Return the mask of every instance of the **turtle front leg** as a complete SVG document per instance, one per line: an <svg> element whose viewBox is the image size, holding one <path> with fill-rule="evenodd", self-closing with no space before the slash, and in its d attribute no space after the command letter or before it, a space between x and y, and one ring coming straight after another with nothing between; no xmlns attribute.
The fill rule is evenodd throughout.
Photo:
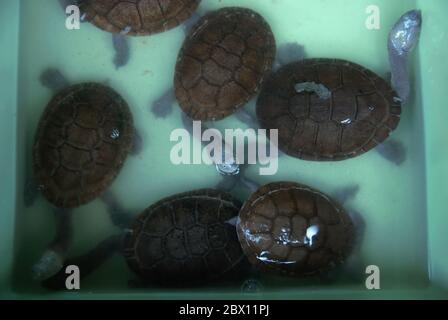
<svg viewBox="0 0 448 320"><path fill-rule="evenodd" d="M113 60L114 65L117 70L127 65L130 60L130 46L128 37L126 35L129 31L125 32L127 33L113 34L112 37L112 42L115 53Z"/></svg>
<svg viewBox="0 0 448 320"><path fill-rule="evenodd" d="M144 141L142 136L139 130L135 129L134 130L134 134L132 146L130 153L133 156L138 156L143 151L144 147Z"/></svg>
<svg viewBox="0 0 448 320"><path fill-rule="evenodd" d="M388 140L377 146L375 149L381 156L394 164L398 166L402 165L406 160L407 156L407 152L406 148L403 143L397 140L389 139Z"/></svg>
<svg viewBox="0 0 448 320"><path fill-rule="evenodd" d="M259 129L259 125L258 121L255 116L248 112L246 108L240 108L235 114L236 118L240 121L245 124L250 128L255 130Z"/></svg>
<svg viewBox="0 0 448 320"><path fill-rule="evenodd" d="M68 209L56 209L54 213L56 220L56 233L55 237L49 245L40 259L32 268L33 276L35 280L41 281L51 277L58 273L63 267L66 257L67 252L73 240L73 232L72 211Z"/></svg>
<svg viewBox="0 0 448 320"><path fill-rule="evenodd" d="M357 184L353 184L355 185L351 185L339 188L333 193L333 197L341 204L343 205L347 203L349 201L355 198L359 192L360 188L361 187Z"/></svg>
<svg viewBox="0 0 448 320"><path fill-rule="evenodd" d="M302 60L306 58L306 54L304 46L297 43L290 42L280 45L277 51L277 55L276 60L273 67L274 71L275 71L288 64L293 62Z"/></svg>
<svg viewBox="0 0 448 320"><path fill-rule="evenodd" d="M172 113L173 109L173 106L176 100L175 94L173 88L170 88L159 98L155 101L153 103L151 108L151 112L155 115L156 118L165 118Z"/></svg>
<svg viewBox="0 0 448 320"><path fill-rule="evenodd" d="M35 202L39 194L39 187L37 183L34 178L30 177L26 179L24 187L24 195L23 193L25 207L28 208L32 206Z"/></svg>

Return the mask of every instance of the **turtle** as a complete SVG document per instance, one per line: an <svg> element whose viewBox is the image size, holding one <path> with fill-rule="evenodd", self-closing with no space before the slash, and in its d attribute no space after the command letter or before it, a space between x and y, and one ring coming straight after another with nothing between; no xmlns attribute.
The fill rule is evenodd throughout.
<svg viewBox="0 0 448 320"><path fill-rule="evenodd" d="M129 107L123 98L111 88L98 83L81 83L69 87L56 94L48 105L40 121L33 149L34 171L42 192L49 202L59 208L75 208L90 202L104 192L120 171L132 147L134 131L132 117Z"/></svg>
<svg viewBox="0 0 448 320"><path fill-rule="evenodd" d="M93 24L99 28L108 32L115 33L121 33L124 31L127 35L134 36L143 36L155 34L169 30L178 26L191 17L200 4L200 0L136 0L132 1L116 0L80 0L80 9L85 15L85 20Z"/></svg>
<svg viewBox="0 0 448 320"><path fill-rule="evenodd" d="M387 139L392 131L396 129L400 120L401 104L396 94L387 82L371 71L357 64L345 60L321 58L323 59L308 59L288 64L267 80L257 102L257 117L263 129L278 129L279 149L291 156L307 160L328 161L352 158L370 150Z"/></svg>
<svg viewBox="0 0 448 320"><path fill-rule="evenodd" d="M176 65L174 81L175 95L183 111L191 118L195 120L210 121L220 120L227 117L246 104L258 91L263 81L270 72L274 62L276 49L275 38L269 25L260 14L252 10L238 7L226 7L207 14L199 20L183 43Z"/></svg>
<svg viewBox="0 0 448 320"><path fill-rule="evenodd" d="M77 5L82 13L81 18L82 22L90 22L101 29L112 33L113 47L116 53L113 62L117 70L126 65L130 59L130 46L127 36L147 36L169 30L187 22L190 18L195 16L195 12L201 0L140 0L136 1L110 0L58 0L64 9L71 5Z"/></svg>
<svg viewBox="0 0 448 320"><path fill-rule="evenodd" d="M287 63L303 57L305 53L304 47L296 43L288 43L290 42L282 44L278 47L275 60L273 64L273 68L274 70ZM151 102L151 113L157 118L165 118L172 113L174 104L176 101L176 96L173 88L169 88L157 99ZM235 112L235 116L242 122L253 128L258 128L258 120L248 112L245 107L239 109ZM185 29L186 33L193 27L189 24ZM255 97L247 104L255 104Z"/></svg>
<svg viewBox="0 0 448 320"><path fill-rule="evenodd" d="M200 189L171 196L156 202L136 217L122 236L115 235L105 240L89 253L80 257L67 260L66 265L77 265L83 277L88 275L115 252L121 252L129 267L145 285L150 284L173 286L200 285L226 277L239 270L244 264L245 258L240 246L235 227L227 222L239 213L242 204L228 193L214 189ZM43 286L52 289L64 289L66 274L62 269L58 274L44 281Z"/></svg>
<svg viewBox="0 0 448 320"><path fill-rule="evenodd" d="M141 151L141 140L134 127L132 114L126 101L112 88L104 84L89 82L71 85L61 72L50 67L43 72L40 79L43 85L57 92L48 104L39 122L33 147L33 182L27 183L38 187L26 191L26 205L31 207L36 196L36 190L40 192L53 207L56 218L56 235L39 261L33 268L34 276L38 280L52 275L61 268L72 237L71 215L74 209L86 204L99 197L109 202L114 198L108 189L121 170L129 154L135 154Z"/></svg>
<svg viewBox="0 0 448 320"><path fill-rule="evenodd" d="M409 83L406 66L408 54L418 41L421 27L421 17L417 11L412 11L402 16L389 35L389 52L391 57L392 87L387 81L361 65L343 59L307 59L290 63L273 74L265 81L257 102L256 112L261 127L265 129L278 129L279 141L279 149L291 156L307 160L326 161L344 160L358 156L382 144L397 127L400 121L401 107L409 97ZM392 150L381 148L380 152L387 153ZM413 24L405 23L412 20ZM398 94L394 89L401 90Z"/></svg>
<svg viewBox="0 0 448 320"><path fill-rule="evenodd" d="M355 227L350 217L342 207L328 196L317 190L307 186L293 182L280 181L264 185L249 197L240 211L237 229L242 248L248 259L252 264L261 270L291 276L303 276L319 274L328 271L341 264L348 258L353 249L355 241Z"/></svg>

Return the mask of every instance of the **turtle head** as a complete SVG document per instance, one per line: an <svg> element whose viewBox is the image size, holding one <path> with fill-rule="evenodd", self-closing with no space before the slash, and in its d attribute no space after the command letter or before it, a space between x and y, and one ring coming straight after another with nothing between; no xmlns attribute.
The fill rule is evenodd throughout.
<svg viewBox="0 0 448 320"><path fill-rule="evenodd" d="M393 49L400 55L409 54L407 53L411 52L416 45L420 36L422 24L422 15L420 10L411 10L404 14L396 23L392 29L389 36L389 46Z"/></svg>

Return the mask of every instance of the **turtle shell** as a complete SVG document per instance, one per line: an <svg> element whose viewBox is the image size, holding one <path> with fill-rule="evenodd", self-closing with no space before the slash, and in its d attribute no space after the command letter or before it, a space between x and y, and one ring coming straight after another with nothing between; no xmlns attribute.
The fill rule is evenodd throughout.
<svg viewBox="0 0 448 320"><path fill-rule="evenodd" d="M397 95L387 82L371 71L357 64L343 60L329 59L310 59L287 64L266 81L257 103L257 116L262 127L266 129L278 129L279 149L291 156L308 160L342 160L363 154L383 142L399 124L401 111L401 105ZM298 85L313 86L303 90L296 90Z"/></svg>
<svg viewBox="0 0 448 320"><path fill-rule="evenodd" d="M124 255L130 268L144 280L172 285L188 283L200 283L204 281L216 279L232 270L243 261L244 256L239 243L235 228L227 222L238 215L241 203L228 194L223 192L209 189L203 189L173 196L160 201L151 206L138 216L132 225L132 235L125 240Z"/></svg>
<svg viewBox="0 0 448 320"><path fill-rule="evenodd" d="M266 271L273 271L290 275L309 275L324 271L344 261L351 251L354 240L354 227L350 218L341 207L327 196L320 192L309 187L290 182L276 182L262 187L247 200L240 212L240 220L237 227L238 235L244 252L252 264Z"/></svg>
<svg viewBox="0 0 448 320"><path fill-rule="evenodd" d="M87 203L96 198L107 189L119 172L132 146L134 132L132 115L127 104L120 95L110 88L96 83L85 83L72 86L55 95L46 108L39 123L33 150L33 164L35 177L45 197L54 205L61 208L73 208Z"/></svg>
<svg viewBox="0 0 448 320"><path fill-rule="evenodd" d="M165 31L173 28L181 24L192 16L199 4L201 0L134 0L130 1L118 0L81 0L80 10L86 15L85 19L103 30L113 33L128 32L125 34L134 36L149 35Z"/></svg>
<svg viewBox="0 0 448 320"><path fill-rule="evenodd" d="M176 67L175 77L174 81L176 97L183 111L192 119L205 121L222 119L230 115L243 106L257 93L264 79L271 70L276 52L275 40L270 27L260 15L252 10L234 7L230 7L215 11L203 17L193 29L186 39L180 52Z"/></svg>

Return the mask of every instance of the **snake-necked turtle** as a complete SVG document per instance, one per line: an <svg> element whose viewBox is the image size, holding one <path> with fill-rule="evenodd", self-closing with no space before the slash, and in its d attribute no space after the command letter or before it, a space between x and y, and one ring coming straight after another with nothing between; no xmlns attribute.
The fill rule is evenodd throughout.
<svg viewBox="0 0 448 320"><path fill-rule="evenodd" d="M191 118L195 120L217 120L225 118L247 103L257 92L263 80L271 70L275 55L275 40L269 25L259 14L249 9L231 7L221 9L205 15L193 28L184 43L177 62L174 83L176 97L183 111Z"/></svg>
<svg viewBox="0 0 448 320"><path fill-rule="evenodd" d="M74 208L87 203L96 198L105 191L120 171L132 147L134 132L132 116L125 100L111 88L98 83L82 83L64 89L55 96L48 105L40 121L33 150L34 168L35 176L43 194L51 203L60 208Z"/></svg>
<svg viewBox="0 0 448 320"><path fill-rule="evenodd" d="M407 54L415 45L420 34L421 20L419 12L413 11L402 17L391 32L389 44L389 52L391 57L392 81L394 88L400 89L399 96L387 82L373 72L353 62L335 59L308 59L291 63L281 68L265 82L257 103L257 116L262 128L279 130L279 149L292 156L308 160L341 160L357 156L372 149L386 140L399 123L401 111L401 103L409 97L409 80L407 74Z"/></svg>
<svg viewBox="0 0 448 320"><path fill-rule="evenodd" d="M342 207L326 195L312 188L292 182L276 182L263 186L250 196L241 209L237 226L238 235L244 252L252 264L263 270L277 272L290 275L310 275L329 270L345 261L351 252L355 241L355 230L352 220Z"/></svg>
<svg viewBox="0 0 448 320"><path fill-rule="evenodd" d="M38 280L47 277L58 271L64 261L66 252L71 241L71 210L88 203L98 197L114 198L106 192L120 171L129 153L139 153L140 142L134 128L132 116L128 104L117 92L110 87L99 83L85 83L70 85L62 73L54 69L47 69L41 76L41 83L57 92L47 106L39 122L33 149L33 166L34 178L32 183L37 186L31 190L27 189L26 206L32 205L36 191L40 191L49 202L56 208L55 212L57 220L56 229L56 236L39 262L34 266L34 275Z"/></svg>
<svg viewBox="0 0 448 320"><path fill-rule="evenodd" d="M85 20L106 31L113 33L120 33L124 31L129 35L136 36L143 36L163 32L178 26L191 17L199 5L200 0L135 0L131 1L117 0L80 0L80 8L85 16Z"/></svg>
<svg viewBox="0 0 448 320"><path fill-rule="evenodd" d="M117 69L126 65L130 58L130 46L127 40L127 36L140 36L149 35L169 30L188 21L194 15L196 10L200 3L200 0L137 0L133 1L113 0L59 0L64 10L70 5L77 5L80 9L82 22L88 21L100 28L113 34L113 47L116 53L113 61Z"/></svg>
<svg viewBox="0 0 448 320"><path fill-rule="evenodd" d="M67 265L74 264L79 267L82 276L86 276L102 263L109 256L120 247L130 269L134 271L144 283L153 283L173 286L195 285L218 279L238 269L244 258L235 229L228 221L238 215L242 204L228 193L211 189L204 189L175 195L159 201L152 205L135 218L126 232L124 238L114 236L101 244L91 252L84 256L66 261ZM55 289L64 288L66 274L62 270L59 274L43 282L44 286Z"/></svg>

